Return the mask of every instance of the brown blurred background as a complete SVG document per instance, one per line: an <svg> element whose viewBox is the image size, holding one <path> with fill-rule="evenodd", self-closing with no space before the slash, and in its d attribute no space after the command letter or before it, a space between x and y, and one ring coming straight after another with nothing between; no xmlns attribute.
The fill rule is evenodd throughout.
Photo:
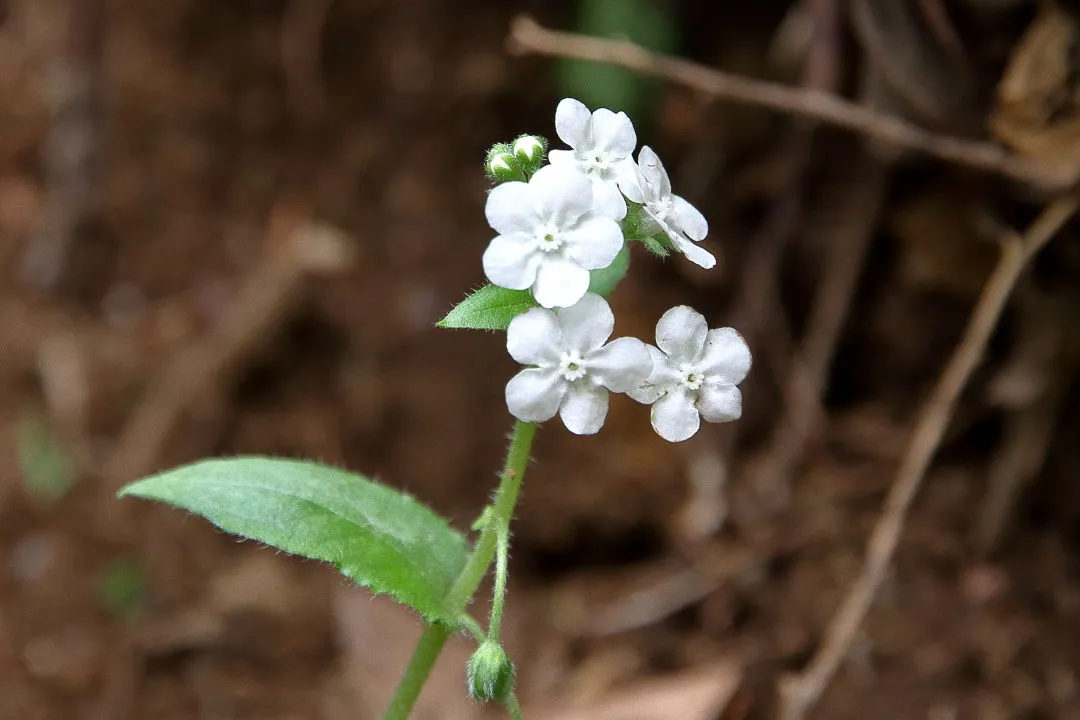
<svg viewBox="0 0 1080 720"><path fill-rule="evenodd" d="M526 11L551 28L627 38L714 68L839 95L936 133L1001 146L1053 177L1074 177L1080 162L1078 27L1070 5L1009 0L760 0L750 3L632 0L438 2L434 0L0 0L0 718L7 720L189 718L284 720L377 718L419 629L418 621L319 566L228 537L181 511L113 498L124 481L200 457L255 453L323 459L408 490L467 528L493 487L509 422L501 391L514 369L498 335L436 330L432 323L482 279L486 147L528 131L553 138L554 104L565 95L631 112L640 138L664 157L676 188L708 216L716 271L635 253L632 271L613 297L619 333L647 337L663 309L685 303L744 333L756 355L739 424L705 427L692 441L673 447L652 434L646 408L619 399L599 436L578 439L553 422L541 432L515 526L507 639L529 719L773 718L779 679L804 667L861 564L865 546L923 405L962 332L1003 243L1054 197L1048 186L962 166L787 114L715 100L674 83L506 51L511 18ZM811 718L1080 718L1080 501L1077 390L1080 247L1075 226L1065 225L1018 282L1003 318L961 399L906 524L894 565L848 655ZM501 717L464 699L464 642L449 650L416 718Z"/></svg>

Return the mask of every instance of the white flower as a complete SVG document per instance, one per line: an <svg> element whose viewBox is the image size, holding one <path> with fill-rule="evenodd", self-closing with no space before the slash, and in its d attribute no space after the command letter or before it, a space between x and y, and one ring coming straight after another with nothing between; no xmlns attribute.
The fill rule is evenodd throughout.
<svg viewBox="0 0 1080 720"><path fill-rule="evenodd" d="M590 278L589 271L610 266L625 242L617 221L593 211L592 187L587 177L569 169L547 166L535 173L528 182L508 182L494 188L489 194L485 210L488 222L500 235L493 239L483 255L483 265L486 276L492 283L506 288L520 290L531 288L538 303L547 308L572 306L586 293Z"/></svg>
<svg viewBox="0 0 1080 720"><path fill-rule="evenodd" d="M619 186L628 199L643 206L646 216L669 237L675 249L699 266L709 269L717 262L712 254L690 241L702 241L708 233L708 224L703 215L682 197L672 194L669 177L656 153L646 145L639 153L635 172L620 175Z"/></svg>
<svg viewBox="0 0 1080 720"><path fill-rule="evenodd" d="M646 382L628 394L640 403L651 404L651 420L653 427L660 436L671 442L686 440L698 431L701 417L708 422L724 422L739 419L743 403L737 386L746 376L751 366L750 350L741 335L732 328L708 329L704 316L687 306L677 306L666 312L658 322L656 330L657 347L646 346L653 360L653 370Z"/></svg>
<svg viewBox="0 0 1080 720"><path fill-rule="evenodd" d="M649 377L652 365L646 345L636 338L619 338L605 345L614 327L614 316L606 301L600 296L589 293L573 306L557 311L534 308L514 318L507 331L507 350L518 363L534 366L520 372L507 383L505 394L508 410L518 419L527 422L544 422L558 413L569 431L581 435L595 434L603 424L608 410L608 392L626 392L639 386Z"/></svg>
<svg viewBox="0 0 1080 720"><path fill-rule="evenodd" d="M571 166L588 175L593 182L595 203L601 212L620 220L626 215L626 204L618 185L619 176L633 171L632 154L637 142L636 134L631 121L624 112L615 113L602 107L591 114L587 107L577 99L565 98L557 106L555 122L557 135L573 150L550 150L549 155L550 163L555 166Z"/></svg>

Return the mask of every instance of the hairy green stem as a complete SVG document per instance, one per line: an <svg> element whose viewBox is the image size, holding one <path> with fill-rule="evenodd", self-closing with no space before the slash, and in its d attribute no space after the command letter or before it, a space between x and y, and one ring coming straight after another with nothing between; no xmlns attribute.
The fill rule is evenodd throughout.
<svg viewBox="0 0 1080 720"><path fill-rule="evenodd" d="M471 555L448 596L448 604L463 612L483 580L495 556L498 536L508 528L520 491L537 426L533 424L518 421L515 425L498 489L490 508L491 512ZM452 632L452 628L436 623L427 626L419 641L407 668L384 715L382 720L407 720L434 664Z"/></svg>
<svg viewBox="0 0 1080 720"><path fill-rule="evenodd" d="M508 564L509 531L508 523L499 525L496 530L496 550L494 583L492 607L490 611L488 637L493 642L499 642L506 590L507 586ZM502 517L495 519L501 521Z"/></svg>
<svg viewBox="0 0 1080 720"><path fill-rule="evenodd" d="M440 623L433 623L426 627L415 649L404 674L399 682L396 692L384 714L384 720L407 720L432 668L452 632L451 628Z"/></svg>
<svg viewBox="0 0 1080 720"><path fill-rule="evenodd" d="M506 706L512 720L523 720L523 715L516 693L511 693Z"/></svg>

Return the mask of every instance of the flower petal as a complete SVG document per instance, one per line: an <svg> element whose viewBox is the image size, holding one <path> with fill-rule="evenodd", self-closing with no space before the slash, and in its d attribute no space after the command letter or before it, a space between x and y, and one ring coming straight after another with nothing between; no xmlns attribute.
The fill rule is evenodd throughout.
<svg viewBox="0 0 1080 720"><path fill-rule="evenodd" d="M536 172L529 182L531 206L542 220L554 222L559 228L572 224L583 215L593 209L593 197L592 182L586 174L572 167L548 165Z"/></svg>
<svg viewBox="0 0 1080 720"><path fill-rule="evenodd" d="M568 307L579 301L587 291L590 280L589 272L572 260L559 257L544 258L537 270L535 281L532 285L533 294L538 303L545 308Z"/></svg>
<svg viewBox="0 0 1080 720"><path fill-rule="evenodd" d="M638 165L647 183L652 186L655 198L665 198L671 195L670 180L662 163L656 153L647 146L643 146L638 157Z"/></svg>
<svg viewBox="0 0 1080 720"><path fill-rule="evenodd" d="M601 269L610 266L623 247L624 241L621 229L615 221L607 217L593 216L578 223L573 229L560 234L560 239L567 243L566 254L583 268L590 270Z"/></svg>
<svg viewBox="0 0 1080 720"><path fill-rule="evenodd" d="M530 237L523 234L516 233L511 235L500 235L493 239L483 254L482 261L485 274L491 282L502 287L519 290L526 289L533 285L537 278L538 270L544 258L542 254L536 250L534 240Z"/></svg>
<svg viewBox="0 0 1080 720"><path fill-rule="evenodd" d="M539 221L532 200L533 191L527 183L514 181L504 183L492 189L487 198L485 206L485 215L490 226L500 234L511 234L517 232L533 233Z"/></svg>
<svg viewBox="0 0 1080 720"><path fill-rule="evenodd" d="M672 195L672 207L679 229L692 240L699 242L705 238L708 233L708 224L706 219L700 211L682 197Z"/></svg>
<svg viewBox="0 0 1080 720"><path fill-rule="evenodd" d="M557 413L566 393L568 384L556 369L527 368L516 375L506 384L505 397L508 409L513 416L524 422L543 422L552 418Z"/></svg>
<svg viewBox="0 0 1080 720"><path fill-rule="evenodd" d="M606 301L599 295L588 293L572 306L561 309L557 314L557 320L562 330L564 349L577 351L583 356L601 348L610 336L614 327L614 315Z"/></svg>
<svg viewBox="0 0 1080 720"><path fill-rule="evenodd" d="M651 414L651 423L654 429L661 437L670 442L678 442L688 439L696 433L700 425L700 417L691 397L682 387L671 391L652 405Z"/></svg>
<svg viewBox="0 0 1080 720"><path fill-rule="evenodd" d="M512 358L519 363L526 365L539 365L544 366L558 363L562 344L562 332L559 326L554 312L540 308L533 308L513 318L507 330L507 349Z"/></svg>
<svg viewBox="0 0 1080 720"><path fill-rule="evenodd" d="M632 122L624 112L615 113L605 108L599 108L592 114L593 136L593 145L595 149L608 152L614 159L630 156L637 144L637 138Z"/></svg>
<svg viewBox="0 0 1080 720"><path fill-rule="evenodd" d="M677 383L677 379L670 365L669 358L653 345L645 344L652 363L652 370L646 381L639 386L625 393L636 401L643 404L651 404L655 402Z"/></svg>
<svg viewBox="0 0 1080 720"><path fill-rule="evenodd" d="M704 385L700 390L697 406L701 416L705 421L714 423L735 421L741 417L742 409L742 397L738 388L730 384L712 382Z"/></svg>
<svg viewBox="0 0 1080 720"><path fill-rule="evenodd" d="M664 227L676 250L683 254L687 259L705 269L710 269L714 267L716 263L716 259L711 253L682 236L680 233L672 231L669 226L665 225Z"/></svg>
<svg viewBox="0 0 1080 720"><path fill-rule="evenodd" d="M708 332L699 365L700 370L710 379L716 379L724 383L736 385L743 381L751 368L752 360L749 348L743 337L734 328L719 328Z"/></svg>
<svg viewBox="0 0 1080 720"><path fill-rule="evenodd" d="M616 182L623 195L632 202L641 204L645 202L644 180L637 165L632 162L620 163L615 170Z"/></svg>
<svg viewBox="0 0 1080 720"><path fill-rule="evenodd" d="M548 156L550 165L555 166L576 166L578 162L574 155L574 152L570 150L556 150L550 150Z"/></svg>
<svg viewBox="0 0 1080 720"><path fill-rule="evenodd" d="M560 416L568 430L577 435L590 435L595 433L602 427L608 411L609 399L607 389L582 382L570 383L559 410Z"/></svg>
<svg viewBox="0 0 1080 720"><path fill-rule="evenodd" d="M619 186L615 180L605 179L594 173L589 176L592 180L592 208L596 213L617 221L621 220L625 217L627 210L625 200Z"/></svg>
<svg viewBox="0 0 1080 720"><path fill-rule="evenodd" d="M701 355L708 331L707 323L702 315L688 306L676 306L667 311L658 322L656 329L657 346L668 355L673 363L696 362Z"/></svg>
<svg viewBox="0 0 1080 720"><path fill-rule="evenodd" d="M589 376L596 382L614 392L627 392L638 388L650 377L653 363L645 344L637 338L625 337L614 340L588 356L587 360Z"/></svg>
<svg viewBox="0 0 1080 720"><path fill-rule="evenodd" d="M584 104L574 98L564 98L558 105L556 109L555 121L556 133L561 140L571 147L577 149L585 145L588 141L588 124L592 114Z"/></svg>

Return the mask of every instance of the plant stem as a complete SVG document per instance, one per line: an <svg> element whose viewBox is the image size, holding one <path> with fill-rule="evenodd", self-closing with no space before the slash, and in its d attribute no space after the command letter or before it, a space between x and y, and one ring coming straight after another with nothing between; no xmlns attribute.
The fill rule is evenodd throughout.
<svg viewBox="0 0 1080 720"><path fill-rule="evenodd" d="M490 611L488 637L493 642L499 642L507 583L508 565L509 523L499 525L496 531L496 551L494 585L492 606ZM501 521L502 517L495 519Z"/></svg>
<svg viewBox="0 0 1080 720"><path fill-rule="evenodd" d="M515 693L511 693L506 706L512 720L523 720L523 716L519 702Z"/></svg>
<svg viewBox="0 0 1080 720"><path fill-rule="evenodd" d="M537 426L533 424L517 421L515 425L498 489L491 505L492 515L485 524L472 553L448 596L448 604L463 611L472 598L487 572L495 555L498 535L507 531L520 491ZM440 652L452 633L452 628L436 623L427 626L419 641L407 668L384 715L382 720L407 720Z"/></svg>
<svg viewBox="0 0 1080 720"><path fill-rule="evenodd" d="M398 685L394 695L383 716L383 720L407 720L433 666L446 642L452 634L451 628L440 623L428 624L418 643L406 670Z"/></svg>

